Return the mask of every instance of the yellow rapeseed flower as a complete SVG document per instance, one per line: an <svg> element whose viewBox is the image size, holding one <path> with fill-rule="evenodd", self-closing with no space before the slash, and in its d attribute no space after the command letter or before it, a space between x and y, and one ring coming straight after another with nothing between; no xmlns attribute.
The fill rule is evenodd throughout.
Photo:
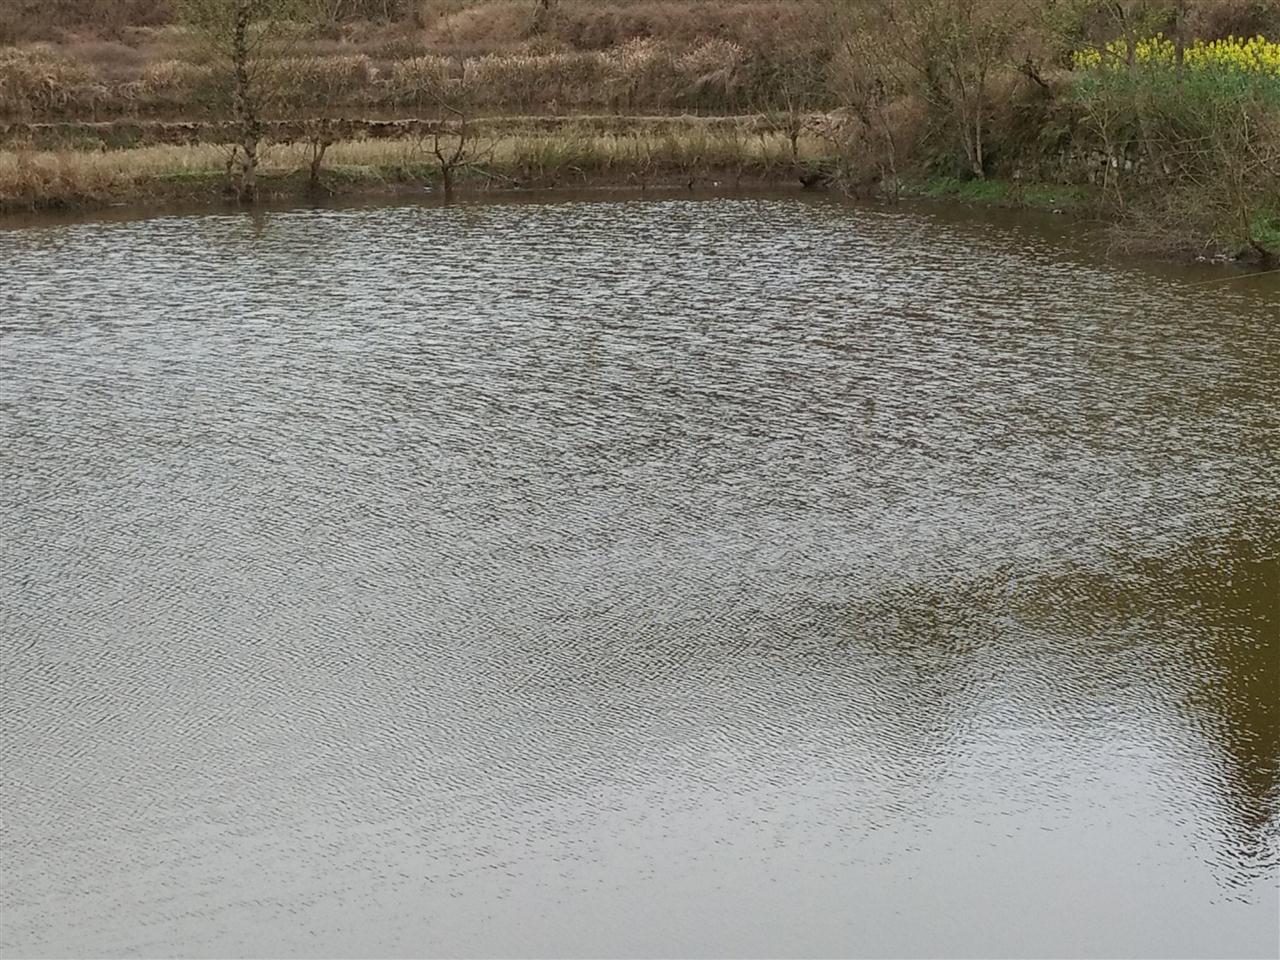
<svg viewBox="0 0 1280 960"><path fill-rule="evenodd" d="M1280 43L1259 35L1251 38L1229 37L1213 41L1195 40L1183 49L1183 64L1189 70L1206 72L1217 71L1238 72L1280 78ZM1126 65L1129 60L1129 50L1125 40L1114 40L1103 48L1076 51L1073 55L1073 65L1078 70L1089 70L1104 66L1113 69ZM1177 60L1175 43L1161 33L1136 42L1133 51L1134 63L1144 66L1173 66Z"/></svg>

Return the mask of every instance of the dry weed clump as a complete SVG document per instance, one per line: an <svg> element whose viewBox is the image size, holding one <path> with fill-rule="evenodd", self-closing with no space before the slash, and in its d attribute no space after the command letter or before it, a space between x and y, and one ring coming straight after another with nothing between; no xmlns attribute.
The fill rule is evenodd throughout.
<svg viewBox="0 0 1280 960"><path fill-rule="evenodd" d="M677 54L669 45L649 39L632 39L608 51L607 58L607 80L612 94L609 100L618 108L630 110L639 106L670 101L676 92L678 74L676 66Z"/></svg>
<svg viewBox="0 0 1280 960"><path fill-rule="evenodd" d="M393 63L386 84L391 101L399 106L425 107L437 105L444 100L453 73L450 59L442 56L426 55Z"/></svg>
<svg viewBox="0 0 1280 960"><path fill-rule="evenodd" d="M141 89L148 93L174 92L189 94L204 87L212 78L214 71L209 65L192 63L184 60L163 60L149 65L143 72L140 82Z"/></svg>
<svg viewBox="0 0 1280 960"><path fill-rule="evenodd" d="M579 53L489 55L466 61L465 76L476 100L483 103L530 111L583 106L598 103L606 80L605 64L599 54Z"/></svg>
<svg viewBox="0 0 1280 960"><path fill-rule="evenodd" d="M730 101L742 82L741 72L747 58L745 50L739 45L731 41L720 39L711 39L680 55L676 62L676 68L686 87L685 94L699 100L706 99L724 102Z"/></svg>
<svg viewBox="0 0 1280 960"><path fill-rule="evenodd" d="M739 105L746 54L738 45L722 40L711 40L689 50L651 40L633 40L606 52L580 51L492 54L466 60L462 66L468 95L473 103L527 112L559 112L595 108L623 110L689 107L724 110ZM397 103L421 103L424 98L414 96L415 91L428 90L427 103L439 96L438 91L449 75L445 58L417 58L410 63L393 65L390 83Z"/></svg>
<svg viewBox="0 0 1280 960"><path fill-rule="evenodd" d="M372 105L377 99L374 84L376 72L370 57L361 55L289 57L266 61L262 66L263 84L269 104L277 110L319 110Z"/></svg>
<svg viewBox="0 0 1280 960"><path fill-rule="evenodd" d="M548 16L534 17L534 5L528 0L491 0L469 5L441 16L428 26L427 41L437 46L450 45L464 54L508 51L536 32L571 49L603 51L638 39L662 40L688 48L710 38L726 39L745 47L765 49L777 43L779 37L807 36L820 43L830 42L829 31L824 35L823 24L829 20L829 8L822 0L662 0L559 0Z"/></svg>
<svg viewBox="0 0 1280 960"><path fill-rule="evenodd" d="M427 45L434 51L446 50L457 56L470 57L496 52L510 51L528 38L532 21L533 5L515 0L492 0L489 2L466 6L459 10L445 12L428 24L425 37Z"/></svg>
<svg viewBox="0 0 1280 960"><path fill-rule="evenodd" d="M99 83L96 72L88 64L65 57L47 47L0 49L0 116L15 118L58 116L85 111L95 113L106 94L105 87Z"/></svg>
<svg viewBox="0 0 1280 960"><path fill-rule="evenodd" d="M599 102L617 109L692 107L715 110L731 110L749 106L752 98L745 76L748 55L740 46L730 41L713 39L692 48L682 48L672 44L651 40L631 40L603 55L607 93Z"/></svg>
<svg viewBox="0 0 1280 960"><path fill-rule="evenodd" d="M70 60L88 65L99 78L107 82L122 82L136 79L150 60L146 52L134 46L115 40L87 39L61 44L58 48L59 54Z"/></svg>
<svg viewBox="0 0 1280 960"><path fill-rule="evenodd" d="M207 109L214 109L226 99L218 73L212 66L179 60L164 60L149 65L133 88L136 92L135 104L152 112L194 112L193 107L202 106Z"/></svg>
<svg viewBox="0 0 1280 960"><path fill-rule="evenodd" d="M104 164L94 159L103 155L71 152L39 153L27 150L0 153L0 207L67 205L101 202L117 196L138 175L134 169L120 164Z"/></svg>

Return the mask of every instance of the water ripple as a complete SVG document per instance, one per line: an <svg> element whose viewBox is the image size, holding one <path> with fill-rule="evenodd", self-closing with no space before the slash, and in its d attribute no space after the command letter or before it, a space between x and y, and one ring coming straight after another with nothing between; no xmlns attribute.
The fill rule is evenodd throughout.
<svg viewBox="0 0 1280 960"><path fill-rule="evenodd" d="M1178 277L1098 261L1043 229L786 197L316 210L73 224L0 232L0 642L4 650L0 790L4 805L1 947L7 955L1275 955L1280 848L1280 363L1279 288L1257 283L1194 288Z"/></svg>

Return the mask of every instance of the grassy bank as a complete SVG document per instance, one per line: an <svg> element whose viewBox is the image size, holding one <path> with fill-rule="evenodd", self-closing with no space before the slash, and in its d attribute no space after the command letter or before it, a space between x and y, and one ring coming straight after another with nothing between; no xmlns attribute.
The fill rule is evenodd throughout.
<svg viewBox="0 0 1280 960"><path fill-rule="evenodd" d="M829 144L816 137L800 137L794 148L788 134L695 124L685 128L642 126L632 133L604 132L589 127L477 137L467 142L468 156L453 172L454 189L500 189L616 183L641 186L755 182L796 184L833 163ZM212 144L146 146L119 150L0 150L0 211L58 209L156 201L195 200L219 203L235 199L235 183L228 171L228 149ZM311 180L312 147L307 143L275 144L265 149L260 160L262 198L442 191L444 178L434 139L402 139L341 141L328 146L319 178ZM438 145L447 156L458 146L458 137L444 135Z"/></svg>
<svg viewBox="0 0 1280 960"><path fill-rule="evenodd" d="M1172 254L1249 251L1262 260L1280 256L1280 42L1280 0L838 0L11 0L0 22L0 96L0 206L13 209L123 202L155 192L235 193L242 203L302 185L311 193L434 186L442 190L597 181L752 179L820 185L863 196L944 196L972 203L1082 210L1113 225L1113 240L1131 248Z"/></svg>
<svg viewBox="0 0 1280 960"><path fill-rule="evenodd" d="M314 145L305 141L270 144L260 156L258 200L272 202L415 197L529 189L600 187L730 189L746 186L808 188L891 202L901 199L940 200L976 206L1041 210L1102 223L1114 214L1098 185L991 178L976 180L909 171L892 184L863 180L832 138L817 132L805 132L793 141L789 131L770 129L754 117L738 123L694 118L637 118L631 127L623 117L581 122L524 118L480 122L464 142L450 134L336 141L328 146L316 176ZM50 210L85 210L122 205L159 208L181 204L221 208L242 206L229 146L207 143L163 144L114 149L0 149L0 214ZM1197 239L1173 249L1166 238L1148 248L1135 246L1127 233L1112 231L1111 241L1122 248L1160 254L1232 256L1243 252L1232 245ZM447 186L437 150L447 159L457 147L465 147ZM1253 228L1259 236L1280 226L1261 209Z"/></svg>
<svg viewBox="0 0 1280 960"><path fill-rule="evenodd" d="M856 192L839 179L840 159L825 140L802 136L794 154L789 137L781 132L739 134L710 127L693 131L615 133L594 131L526 133L496 141L490 154L459 171L456 186L462 190L545 188L621 184L637 186L735 186L747 183L809 187L832 191ZM227 150L211 144L193 145L154 145L114 151L0 151L0 213L178 201L235 202L235 189L227 174ZM418 193L442 189L440 166L425 144L404 140L340 141L329 148L319 183L310 182L310 147L299 143L271 146L262 157L264 199ZM1100 200L1096 189L1077 185L999 180L969 181L948 177L922 177L901 182L898 197L945 200L982 206L1044 210L1077 216L1095 216Z"/></svg>

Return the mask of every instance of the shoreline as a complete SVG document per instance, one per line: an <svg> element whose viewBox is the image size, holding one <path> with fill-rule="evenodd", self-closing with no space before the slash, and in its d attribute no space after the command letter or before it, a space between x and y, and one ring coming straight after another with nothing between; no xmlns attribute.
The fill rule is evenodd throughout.
<svg viewBox="0 0 1280 960"><path fill-rule="evenodd" d="M0 231L19 228L52 216L77 216L122 209L144 216L159 216L171 211L220 213L319 204L425 201L444 203L589 191L622 191L640 196L776 191L877 203L885 206L943 204L952 209L1003 210L1056 215L1068 223L1087 224L1102 232L1117 227L1117 221L1101 215L1096 189L1084 185L994 178L964 181L947 177L903 177L894 196L878 185L843 185L831 171L835 158L803 138L798 156L784 156L775 134L755 133L753 150L745 150L741 139L727 145L732 161L708 162L701 149L727 146L704 139L720 137L710 124L700 126L701 141L691 155L600 156L597 132L576 140L551 134L535 134L534 152L562 146L564 154L538 166L519 155L468 165L446 194L438 168L420 156L408 163L413 146L402 140L354 141L333 144L335 152L400 151L394 163L326 163L318 187L311 182L298 144L274 144L267 153L271 163L259 172L257 201L241 202L226 170L153 161L130 163L151 151L203 151L205 161L220 149L210 145L139 147L113 151L30 151L32 167L39 169L42 163L105 163L111 175L79 177L51 167L33 177L27 195L15 196L0 189ZM1131 248L1109 243L1109 255L1267 269L1278 266L1264 259L1178 238L1162 248ZM22 154L0 146L0 188L4 187L5 162ZM679 137L668 132L661 138L666 149L681 144ZM643 144L642 133L610 136Z"/></svg>
<svg viewBox="0 0 1280 960"><path fill-rule="evenodd" d="M1068 185L986 180L979 191L940 177L901 182L897 199L877 190L850 191L830 182L804 183L804 164L787 169L772 168L748 171L718 165L691 169L613 169L606 171L565 170L521 179L499 171L475 171L459 180L447 196L435 171L391 166L337 165L327 168L319 189L310 184L306 170L272 171L259 174L257 199L253 204L237 200L234 185L223 172L153 174L116 182L90 192L56 191L18 200L0 196L0 230L14 222L60 215L72 217L122 209L144 215L159 215L175 209L194 212L238 212L305 205L354 204L407 201L464 202L486 199L537 196L582 192L622 192L638 196L649 194L668 196L792 191L798 195L838 198L893 206L941 202L952 208L998 209L1062 215L1079 223L1087 219L1086 193Z"/></svg>
<svg viewBox="0 0 1280 960"><path fill-rule="evenodd" d="M458 182L447 197L437 178L409 176L400 168L338 167L329 169L317 189L308 182L306 171L260 173L257 200L251 204L239 200L223 174L176 174L145 177L95 194L51 194L28 201L0 199L0 227L7 218L64 213L89 213L123 207L144 211L181 207L195 209L242 211L286 205L434 198L443 202L500 196L516 196L560 190L626 190L640 193L715 190L774 190L792 188L799 192L820 194L831 190L825 187L806 188L795 177L755 175L744 177L722 168L640 175L637 171L541 177L517 180L500 174L472 176Z"/></svg>
<svg viewBox="0 0 1280 960"><path fill-rule="evenodd" d="M1006 177L970 178L937 175L914 162L893 170L872 157L852 152L831 131L828 116L806 113L795 127L762 115L477 116L463 124L424 119L270 121L258 155L254 204L420 199L425 196L459 198L561 188L732 189L743 186L804 189L866 200L939 200L982 208L1045 211L1097 225L1110 251L1180 261L1237 261L1266 268L1280 266L1276 251L1242 246L1225 233L1208 234L1189 216L1151 228L1128 217L1082 169L1012 170ZM0 125L0 216L6 219L45 212L85 212L122 206L244 209L248 203L236 199L239 173L227 124L143 123L49 124L35 137L36 125Z"/></svg>

